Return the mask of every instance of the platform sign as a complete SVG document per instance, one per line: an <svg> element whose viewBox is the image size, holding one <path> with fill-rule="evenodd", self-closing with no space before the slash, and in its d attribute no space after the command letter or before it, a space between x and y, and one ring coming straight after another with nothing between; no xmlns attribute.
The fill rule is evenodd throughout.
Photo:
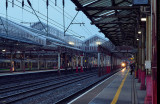
<svg viewBox="0 0 160 104"><path fill-rule="evenodd" d="M151 61L150 60L146 60L145 63L145 69L151 69Z"/></svg>
<svg viewBox="0 0 160 104"><path fill-rule="evenodd" d="M149 0L133 0L133 4L136 5L147 5L149 2Z"/></svg>

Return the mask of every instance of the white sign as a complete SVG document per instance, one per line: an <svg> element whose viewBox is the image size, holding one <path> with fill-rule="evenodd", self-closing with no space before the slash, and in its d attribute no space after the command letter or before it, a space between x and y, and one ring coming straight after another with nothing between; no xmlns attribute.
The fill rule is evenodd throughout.
<svg viewBox="0 0 160 104"><path fill-rule="evenodd" d="M151 69L151 61L150 60L146 60L145 63L145 69Z"/></svg>

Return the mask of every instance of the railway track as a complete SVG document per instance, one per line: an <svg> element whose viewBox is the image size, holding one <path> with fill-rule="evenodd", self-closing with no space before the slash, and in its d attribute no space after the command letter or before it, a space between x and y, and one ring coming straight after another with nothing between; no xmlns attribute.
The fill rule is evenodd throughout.
<svg viewBox="0 0 160 104"><path fill-rule="evenodd" d="M25 83L17 85L12 86L4 87L0 89L0 104L4 104L11 103L22 100L26 98L34 96L39 94L42 93L59 88L70 84L75 83L82 80L93 77L98 73L96 72L92 73L87 73L83 75L77 74L74 75L74 73L72 76L70 75L58 78L59 77L55 78L52 78L44 80L41 80L30 83Z"/></svg>

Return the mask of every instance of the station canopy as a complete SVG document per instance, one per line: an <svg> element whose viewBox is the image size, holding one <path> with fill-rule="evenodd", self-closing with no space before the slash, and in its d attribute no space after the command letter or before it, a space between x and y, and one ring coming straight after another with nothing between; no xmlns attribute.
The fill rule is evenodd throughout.
<svg viewBox="0 0 160 104"><path fill-rule="evenodd" d="M138 6L133 6L132 1L133 0L70 0L77 6L76 10L78 11L82 11L91 21L91 25L92 24L98 27L103 34L116 46L119 47L130 47L137 48L136 35L138 30L137 30L139 25L140 7Z"/></svg>

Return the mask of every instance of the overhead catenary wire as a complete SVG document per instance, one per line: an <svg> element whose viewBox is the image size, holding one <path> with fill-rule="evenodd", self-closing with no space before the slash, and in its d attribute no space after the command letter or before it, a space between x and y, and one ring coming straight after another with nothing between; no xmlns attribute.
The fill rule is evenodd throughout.
<svg viewBox="0 0 160 104"><path fill-rule="evenodd" d="M86 26L82 27L86 33L89 35L88 32L91 34L93 33ZM64 11L68 16L66 16L67 18L72 20L73 17L70 14ZM60 11L55 8L51 4L50 6L59 12L58 12L62 14L61 11ZM58 8L62 10L62 8L60 8L59 6L57 6ZM51 1L52 4L54 4L54 2L53 1ZM75 19L77 22L80 22ZM85 31L85 29L87 30L88 32ZM44 1L44 0L43 0ZM69 17L68 17L69 16ZM85 28L84 28L85 27Z"/></svg>
<svg viewBox="0 0 160 104"><path fill-rule="evenodd" d="M36 13L31 4L29 0L27 0L28 3L36 16L41 24L45 31L47 32L46 28L44 26L41 21L39 17ZM32 0L32 2L33 2L33 1Z"/></svg>
<svg viewBox="0 0 160 104"><path fill-rule="evenodd" d="M84 30L88 35L93 34L88 30L88 28L85 26L86 28L82 27ZM65 12L65 14L67 14L68 16L64 16L69 19L72 20L74 18L69 14L67 12L65 12L65 9L64 12ZM49 4L49 5L52 8L55 9L57 12L61 13L63 15L63 12L60 11L56 9L58 9ZM57 6L59 9L64 10L58 6ZM53 4L55 3L53 1L50 1ZM44 3L45 1L43 0ZM87 31L89 31L87 32ZM69 16L69 17L68 17ZM77 20L76 21L77 21ZM87 30L87 31L86 31ZM89 33L88 33L89 32Z"/></svg>
<svg viewBox="0 0 160 104"><path fill-rule="evenodd" d="M69 29L68 33L72 35L80 38L81 36L82 35L77 35L77 33L76 33L72 30ZM24 8L25 11L34 15L35 15L33 12ZM55 26L61 28L59 29L63 29L63 28L51 22L49 22L50 24L55 25ZM14 5L22 9L23 8L15 3ZM62 26L62 25L55 21L49 18L49 20L50 20L57 23L58 24ZM39 18L41 19L45 21L46 21L46 18L40 17ZM30 10L31 8L30 7L24 4L24 6L27 6ZM44 14L40 13L38 14L40 14L45 17L46 17ZM17 0L17 2L19 2L20 4L23 3ZM9 0L8 2L11 3L13 2ZM37 12L36 9L35 12ZM75 33L72 33L73 32ZM75 36L75 34L76 34L76 35Z"/></svg>
<svg viewBox="0 0 160 104"><path fill-rule="evenodd" d="M60 25L60 26L57 25L50 22L49 23L51 23L52 25L54 25L62 29L64 29L61 27L60 26L64 26L61 24L50 18L48 18L50 20ZM78 33L76 33L74 31L69 29L70 32L69 33L73 34L74 36L77 36L75 34L78 34ZM48 17L40 12L38 12L38 11L34 10L36 12L45 17ZM26 11L30 13L33 14L32 12L26 9L24 9ZM47 20L41 17L38 17L46 21ZM25 6L31 9L29 6L24 4ZM22 3L19 0L15 0L18 1L19 3ZM20 6L16 5L17 7L22 8ZM73 33L70 33L73 32ZM44 0L43 1L44 1ZM73 34L74 33L74 34ZM79 36L80 36L80 35Z"/></svg>
<svg viewBox="0 0 160 104"><path fill-rule="evenodd" d="M86 33L89 35L92 34L88 29L86 26L82 27ZM71 15L66 12L65 12L65 10L64 10L65 14L67 14L68 16L65 16L67 18L71 20L74 18ZM64 13L56 9L58 9L49 4L49 6L57 11L58 12L62 14ZM59 9L63 10L62 8L60 8L59 6L57 6ZM53 1L50 1L51 3L54 4L54 2ZM45 0L42 0L43 2L45 2ZM80 22L75 19L77 22ZM86 27L85 29L84 27ZM69 17L68 16L69 16ZM86 31L87 30L87 31ZM88 32L87 31L88 31ZM89 32L89 33L88 33Z"/></svg>

